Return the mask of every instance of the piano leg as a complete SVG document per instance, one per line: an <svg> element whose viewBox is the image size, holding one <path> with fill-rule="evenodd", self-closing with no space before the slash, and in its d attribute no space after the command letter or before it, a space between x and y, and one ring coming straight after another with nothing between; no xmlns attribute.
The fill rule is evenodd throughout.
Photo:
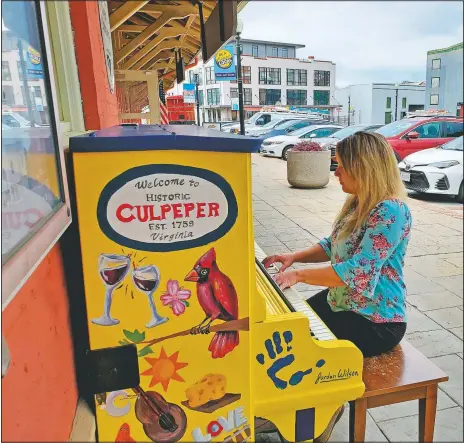
<svg viewBox="0 0 464 443"><path fill-rule="evenodd" d="M359 443L364 442L365 438L366 419L367 411L367 399L363 398L359 398L349 402L349 443L355 443L353 442Z"/></svg>

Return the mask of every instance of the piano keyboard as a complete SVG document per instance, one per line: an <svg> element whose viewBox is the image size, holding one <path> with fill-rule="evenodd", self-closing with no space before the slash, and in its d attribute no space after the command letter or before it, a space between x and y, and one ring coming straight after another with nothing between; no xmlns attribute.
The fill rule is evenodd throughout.
<svg viewBox="0 0 464 443"><path fill-rule="evenodd" d="M269 268L265 269L261 262L266 256L263 250L255 242L255 255L257 263L262 272L266 275L277 293L283 300L290 310L296 312L300 312L307 316L309 320L310 330L311 336L315 339L323 341L332 340L336 340L336 338L329 329L315 313L305 301L303 301L296 290L290 288L282 291L273 280L272 276L276 274L279 270L275 264L271 265Z"/></svg>

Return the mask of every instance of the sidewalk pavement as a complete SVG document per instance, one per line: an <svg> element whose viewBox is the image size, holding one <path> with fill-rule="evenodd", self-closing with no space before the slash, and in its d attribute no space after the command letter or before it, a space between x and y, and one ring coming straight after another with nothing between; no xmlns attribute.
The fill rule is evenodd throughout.
<svg viewBox="0 0 464 443"><path fill-rule="evenodd" d="M405 267L405 278L408 291L407 301L408 317L407 340L448 374L450 378L448 382L440 384L434 441L439 442L463 441L463 226L463 205L448 199L443 203L438 198L428 197L409 198L408 202L413 218L413 227ZM253 200L255 240L268 255L283 252L295 251L316 243L322 238L330 234L333 221L346 197L333 174L327 187L315 190L304 190L291 188L286 179L286 162L279 159L261 157L253 154ZM366 442L393 442L418 441L418 402L414 401L368 410ZM348 416L346 412L335 428L330 441L337 442L348 442ZM323 288L299 284L294 287L304 300Z"/></svg>

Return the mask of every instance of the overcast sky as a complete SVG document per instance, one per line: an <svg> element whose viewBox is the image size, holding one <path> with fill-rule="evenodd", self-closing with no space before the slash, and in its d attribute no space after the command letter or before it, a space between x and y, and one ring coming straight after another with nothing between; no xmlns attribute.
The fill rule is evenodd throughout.
<svg viewBox="0 0 464 443"><path fill-rule="evenodd" d="M362 1L358 2L274 1L263 1L251 0L240 14L243 23L243 38L257 39L304 44L307 47L297 50L297 58L304 58L311 55L317 59L333 61L336 65L336 85L342 87L351 84L376 82L419 81L425 80L426 54L428 50L446 47L463 41L463 3L459 1L424 1L406 2L400 1L380 2Z"/></svg>

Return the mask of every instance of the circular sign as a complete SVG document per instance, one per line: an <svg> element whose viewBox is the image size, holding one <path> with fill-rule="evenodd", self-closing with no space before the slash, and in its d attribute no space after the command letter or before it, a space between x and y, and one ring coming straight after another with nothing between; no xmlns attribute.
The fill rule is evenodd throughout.
<svg viewBox="0 0 464 443"><path fill-rule="evenodd" d="M219 68L223 69L227 69L231 67L233 63L233 55L229 50L225 49L221 49L216 53L215 57L215 61Z"/></svg>
<svg viewBox="0 0 464 443"><path fill-rule="evenodd" d="M135 249L156 252L166 252L197 247L210 243L224 236L234 225L238 212L237 202L231 186L223 177L209 170L177 165L161 164L140 166L128 170L110 181L103 190L100 196L97 209L97 216L100 228L106 236L120 245Z"/></svg>

